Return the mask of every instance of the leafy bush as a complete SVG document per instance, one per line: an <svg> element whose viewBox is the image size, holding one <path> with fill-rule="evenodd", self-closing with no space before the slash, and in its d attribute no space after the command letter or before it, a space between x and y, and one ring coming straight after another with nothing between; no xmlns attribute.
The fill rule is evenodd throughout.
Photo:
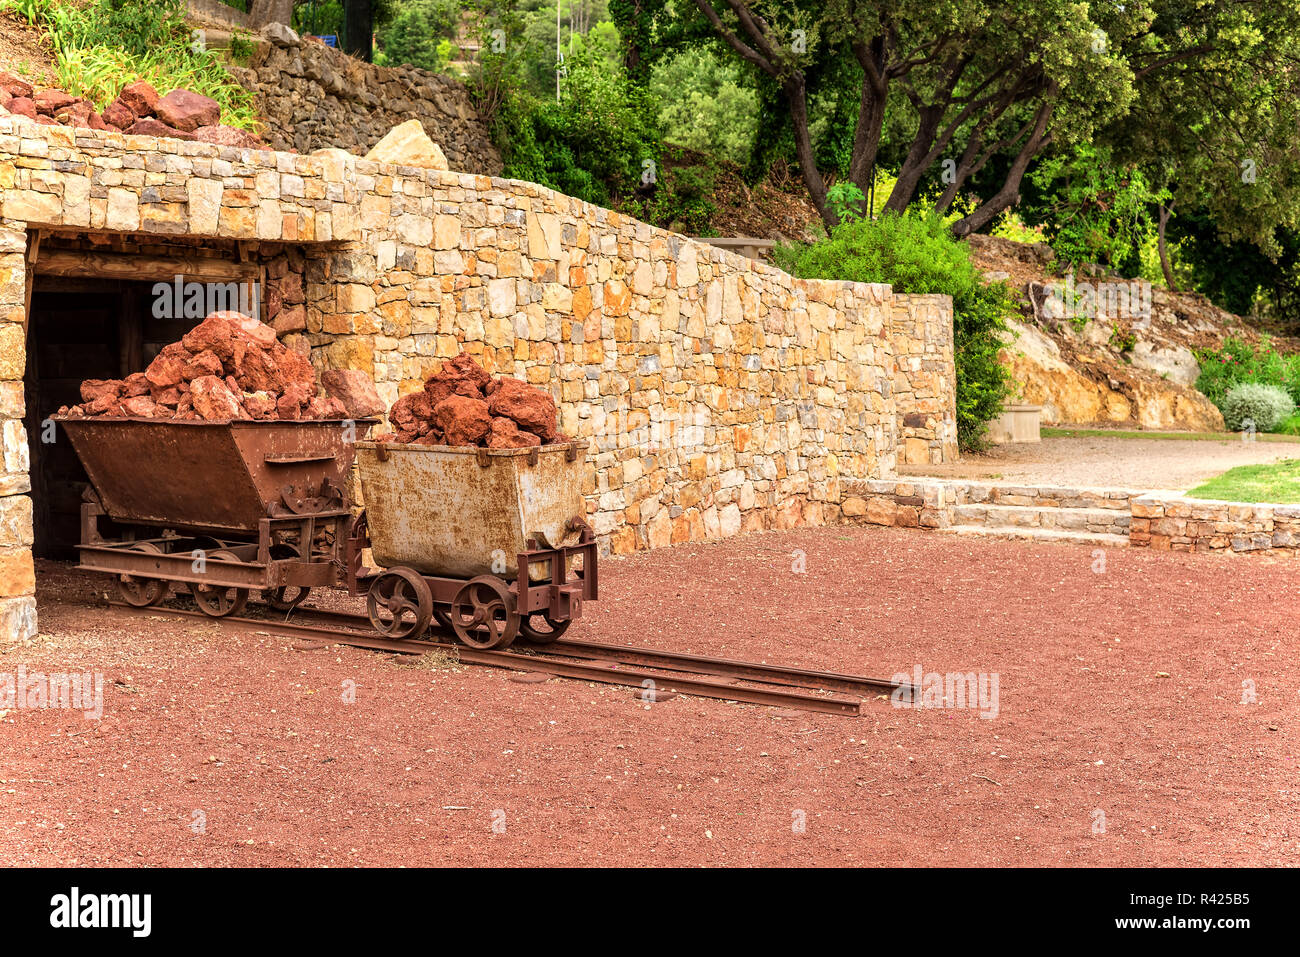
<svg viewBox="0 0 1300 957"><path fill-rule="evenodd" d="M1276 386L1247 382L1232 386L1225 396L1222 408L1226 427L1232 431L1252 428L1259 432L1271 432L1293 414L1297 407L1288 392Z"/></svg>
<svg viewBox="0 0 1300 957"><path fill-rule="evenodd" d="M506 176L532 181L600 205L611 206L611 197L631 195L634 191L656 178L661 142L651 101L644 90L628 82L621 69L612 66L602 54L579 51L568 59L559 102L540 99L522 90L508 90L494 122L496 141L503 146Z"/></svg>
<svg viewBox="0 0 1300 957"><path fill-rule="evenodd" d="M1300 402L1300 356L1283 356L1273 348L1269 337L1264 336L1258 346L1235 337L1227 337L1219 350L1198 350L1197 357L1202 369L1194 386L1223 411L1226 394L1235 385L1241 383L1258 383L1280 387L1286 391L1294 401Z"/></svg>
<svg viewBox="0 0 1300 957"><path fill-rule="evenodd" d="M621 211L650 223L691 235L709 235L711 231L711 220L718 210L711 198L714 194L717 175L717 168L710 162L684 165L670 165L669 160L682 161L682 150L670 147L662 157L663 161L657 172L656 181L652 195L646 200L632 199L619 203Z"/></svg>
<svg viewBox="0 0 1300 957"><path fill-rule="evenodd" d="M1084 144L1040 161L1028 178L1041 194L1037 202L1031 201L1026 208L1045 227L1049 241L1061 260L1071 264L1100 262L1133 275L1141 271L1141 248L1154 242L1155 227L1151 214L1152 206L1169 198L1167 192L1154 189L1140 168L1127 168L1113 160L1109 150Z"/></svg>
<svg viewBox="0 0 1300 957"><path fill-rule="evenodd" d="M985 283L970 261L968 246L955 239L937 216L887 214L878 219L851 220L836 227L828 239L808 246L784 246L778 252L778 262L802 277L888 283L901 292L921 294L940 293L953 297L958 438L963 449L981 448L986 422L1000 414L1011 383L998 357L1007 318L1016 311L1005 283Z"/></svg>
<svg viewBox="0 0 1300 957"><path fill-rule="evenodd" d="M649 84L651 95L659 105L657 116L667 141L697 151L711 153L743 167L749 162L757 129L758 98L755 91L743 83L740 65L706 48L691 48L655 66Z"/></svg>

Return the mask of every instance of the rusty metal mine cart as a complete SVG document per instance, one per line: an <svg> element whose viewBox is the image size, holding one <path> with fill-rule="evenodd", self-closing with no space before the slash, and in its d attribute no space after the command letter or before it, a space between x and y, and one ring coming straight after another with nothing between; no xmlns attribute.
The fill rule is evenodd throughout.
<svg viewBox="0 0 1300 957"><path fill-rule="evenodd" d="M507 648L518 635L538 644L556 641L597 595L597 554L595 538L583 518L581 459L576 444L513 450L395 445L355 440L373 421L223 421L58 418L91 479L82 506L80 569L115 575L120 597L135 608L165 600L173 588L188 590L202 612L214 617L239 616L254 588L277 610L291 612L314 588L333 587L366 597L371 625L391 639L419 638L434 618L471 648ZM347 490L354 457L366 509L355 515Z"/></svg>
<svg viewBox="0 0 1300 957"><path fill-rule="evenodd" d="M370 620L380 633L397 638L420 634L433 616L468 646L483 649L508 647L518 634L535 643L555 642L582 611L583 603L597 599L597 547L591 529L583 520L582 461L576 444L505 450L417 445L392 445L363 441L356 444L356 461L365 507L349 544L349 590L367 592ZM363 551L368 547L381 572L363 571Z"/></svg>

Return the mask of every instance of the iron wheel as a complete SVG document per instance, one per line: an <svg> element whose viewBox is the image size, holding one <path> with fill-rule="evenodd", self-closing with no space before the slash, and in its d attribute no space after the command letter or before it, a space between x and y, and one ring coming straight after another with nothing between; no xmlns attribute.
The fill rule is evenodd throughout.
<svg viewBox="0 0 1300 957"><path fill-rule="evenodd" d="M372 626L384 637L395 639L418 637L428 626L433 614L433 602L429 586L417 572L405 567L396 567L387 570L373 582L367 594L367 611Z"/></svg>
<svg viewBox="0 0 1300 957"><path fill-rule="evenodd" d="M515 608L514 597L501 579L487 574L472 579L460 588L451 606L450 617L453 629L462 643L479 650L502 649L509 647L518 633L520 618Z"/></svg>

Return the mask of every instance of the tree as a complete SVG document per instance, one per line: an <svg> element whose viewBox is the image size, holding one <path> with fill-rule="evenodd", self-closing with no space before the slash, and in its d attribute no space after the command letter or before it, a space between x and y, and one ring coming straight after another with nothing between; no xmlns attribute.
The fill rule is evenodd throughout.
<svg viewBox="0 0 1300 957"><path fill-rule="evenodd" d="M1140 96L1156 87L1205 120L1249 127L1278 125L1279 88L1292 84L1291 69L1271 82L1262 77L1278 58L1278 47L1296 35L1297 13L1291 4L1264 5L1226 0L1132 0L1123 4L1048 0L1011 4L989 0L954 0L929 5L906 0L694 0L719 41L774 85L794 141L794 152L812 200L829 226L836 222L811 130L810 103L836 93L819 85L843 77L836 64L851 63L858 95L846 177L866 192L883 145L897 151L898 177L885 208L901 212L922 197L921 184L937 170L941 175L935 209L946 212L960 193L973 193L979 201L951 227L958 237L985 227L1017 201L1024 176L1036 157L1051 146L1085 142L1127 116ZM1213 85L1188 79L1206 65L1213 68ZM896 143L882 143L887 121L900 137ZM1191 130L1177 140L1185 149L1200 131ZM1178 158L1196 166L1190 150ZM1218 67L1235 63L1236 74Z"/></svg>
<svg viewBox="0 0 1300 957"><path fill-rule="evenodd" d="M374 18L372 7L372 0L344 0L344 30L342 41L345 52L366 62L370 62L372 57Z"/></svg>
<svg viewBox="0 0 1300 957"><path fill-rule="evenodd" d="M271 23L281 23L287 25L291 24L293 12L293 0L251 0L249 7L250 20L253 27L259 28Z"/></svg>

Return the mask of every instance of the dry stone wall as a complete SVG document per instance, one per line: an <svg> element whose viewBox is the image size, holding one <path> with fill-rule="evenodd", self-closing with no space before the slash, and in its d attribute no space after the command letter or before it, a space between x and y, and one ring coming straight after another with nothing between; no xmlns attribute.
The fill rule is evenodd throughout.
<svg viewBox="0 0 1300 957"><path fill-rule="evenodd" d="M894 293L891 301L890 336L895 359L892 385L899 410L899 459L901 464L934 464L956 460L958 453L955 400L955 375L952 304L948 296Z"/></svg>
<svg viewBox="0 0 1300 957"><path fill-rule="evenodd" d="M942 451L953 424L934 404L945 373L917 378L917 369L951 367L951 310L941 299L895 296L888 286L795 279L772 267L527 183L462 173L382 166L335 149L299 155L34 124L0 117L0 423L5 465L0 490L0 636L29 635L35 626L30 550L32 537L23 401L26 254L29 231L234 240L267 270L266 314L287 344L310 354L318 368L360 368L374 377L386 402L417 388L445 359L467 350L489 368L549 389L562 411L561 427L588 447L584 492L588 516L606 549L617 553L762 529L839 522L842 480L891 476L898 460L898 433L916 401L930 423L905 426ZM896 361L899 351L921 359L901 388ZM930 348L908 342L908 330L930 330L937 338Z"/></svg>
<svg viewBox="0 0 1300 957"><path fill-rule="evenodd" d="M306 153L335 146L357 154L366 154L393 126L418 118L431 138L440 145L453 169L497 176L502 170L502 162L463 84L454 79L408 66L387 68L365 63L315 40L303 40L288 28L276 23L263 30L248 66L230 68L241 84L257 94L259 109L267 124L265 139L272 148Z"/></svg>

